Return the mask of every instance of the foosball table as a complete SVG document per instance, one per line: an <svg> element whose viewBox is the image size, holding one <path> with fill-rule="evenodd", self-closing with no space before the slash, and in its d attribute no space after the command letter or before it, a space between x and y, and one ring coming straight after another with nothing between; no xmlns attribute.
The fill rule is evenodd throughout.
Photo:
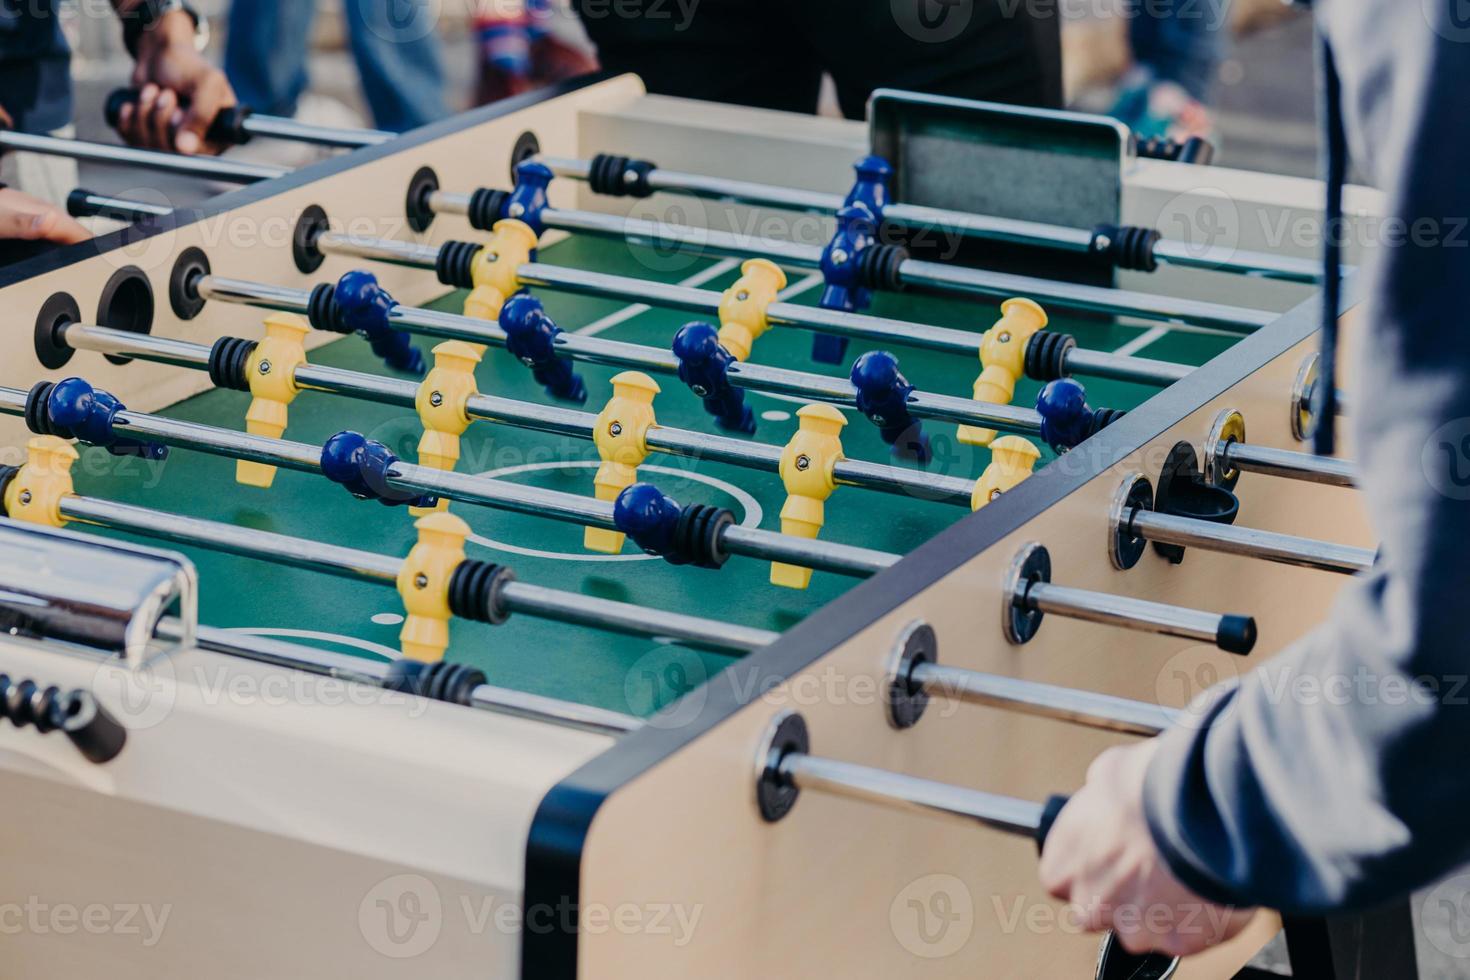
<svg viewBox="0 0 1470 980"><path fill-rule="evenodd" d="M1264 913L1237 939L1184 962L1132 955L1073 928L1036 882L1036 844L1100 750L1188 721L1190 699L1277 653L1325 617L1338 587L1375 560L1350 459L1311 456L1320 320L1312 245L1281 231L1319 220L1315 183L1182 162L1098 119L880 92L867 125L652 97L621 76L468 114L402 137L341 134L346 152L289 174L224 160L151 163L247 185L189 210L77 190L73 211L127 221L113 234L0 270L8 338L0 368L0 623L1 793L9 803L0 891L29 925L6 933L6 973L39 976L799 977L1230 977L1283 926ZM140 163L135 151L3 134L0 147ZM332 135L284 131L241 110L225 121L235 138ZM1295 965L1325 929L1288 927ZM1352 189L1350 212L1372 211L1369 192Z"/></svg>

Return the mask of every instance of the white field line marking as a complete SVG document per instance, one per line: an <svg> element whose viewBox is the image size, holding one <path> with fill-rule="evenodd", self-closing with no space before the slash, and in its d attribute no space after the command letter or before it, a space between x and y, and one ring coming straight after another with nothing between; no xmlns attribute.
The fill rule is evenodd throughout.
<svg viewBox="0 0 1470 980"><path fill-rule="evenodd" d="M1114 350L1114 354L1122 356L1133 355L1147 346L1170 332L1168 327L1156 326L1126 342Z"/></svg>
<svg viewBox="0 0 1470 980"><path fill-rule="evenodd" d="M326 642L330 644L355 648L376 654L390 660L402 658L401 652L379 644L343 635L317 631L281 628L231 627L228 631L265 637L274 637L310 639Z"/></svg>
<svg viewBox="0 0 1470 980"><path fill-rule="evenodd" d="M571 332L584 335L596 335L610 328L649 311L651 306L639 303L628 306ZM736 259L726 258L678 282L679 286L699 286L737 267L739 263Z"/></svg>

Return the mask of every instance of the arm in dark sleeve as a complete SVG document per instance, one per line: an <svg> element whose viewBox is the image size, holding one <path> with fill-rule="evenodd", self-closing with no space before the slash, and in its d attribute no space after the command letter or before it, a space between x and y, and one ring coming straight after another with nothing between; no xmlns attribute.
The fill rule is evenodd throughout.
<svg viewBox="0 0 1470 980"><path fill-rule="evenodd" d="M1164 734L1148 775L1144 801L1153 835L1178 878L1213 900L1300 912L1363 908L1407 893L1470 859L1470 779L1461 763L1470 747L1470 629L1470 232L1470 134L1463 122L1470 77L1470 29L1451 20L1451 4L1404 4L1389 0L1332 0L1318 9L1336 54L1353 157L1386 193L1387 217L1367 278L1357 384L1352 403L1362 485L1371 518L1385 546L1382 567L1344 589L1327 623L1282 655L1225 691L1206 710L1205 723Z"/></svg>

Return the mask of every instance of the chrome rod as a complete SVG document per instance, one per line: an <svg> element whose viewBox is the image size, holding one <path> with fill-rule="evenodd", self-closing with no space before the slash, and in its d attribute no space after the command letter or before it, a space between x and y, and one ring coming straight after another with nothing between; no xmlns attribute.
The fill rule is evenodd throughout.
<svg viewBox="0 0 1470 980"><path fill-rule="evenodd" d="M1162 239L1154 245L1153 256L1162 263L1181 267L1241 273L1253 277L1307 284L1315 284L1321 281L1322 269L1320 260L1281 256L1223 246L1202 247L1189 243L1166 239Z"/></svg>
<svg viewBox="0 0 1470 980"><path fill-rule="evenodd" d="M342 681L382 687L388 677L389 665L361 657L331 652L237 630L200 626L196 643L199 648L274 666L298 670ZM544 723L609 735L619 735L643 727L642 720L622 713L485 684L481 684L471 692L471 707ZM159 632L171 636L177 631L176 622L165 620Z"/></svg>
<svg viewBox="0 0 1470 980"><path fill-rule="evenodd" d="M1185 299L1173 299L1135 291L1080 285L909 259L903 262L898 273L904 282L952 292L1004 297L1022 295L1059 307L1160 321L1187 323L1235 333L1249 333L1277 319L1278 313ZM790 266L819 269L823 248L817 245L591 212L546 208L540 215L544 228L624 240L629 243L698 254L739 258L759 256ZM467 214L470 204L469 195L437 192L428 197L428 207L436 213Z"/></svg>
<svg viewBox="0 0 1470 980"><path fill-rule="evenodd" d="M353 149L377 145L395 138L395 133L370 129L332 128L303 123L291 118L252 113L243 118L242 129L252 136L282 139L329 147Z"/></svg>
<svg viewBox="0 0 1470 980"><path fill-rule="evenodd" d="M973 671L929 662L914 664L910 677L930 694L1110 731L1151 736L1171 726L1180 715L1176 710L1148 703L1108 695Z"/></svg>
<svg viewBox="0 0 1470 980"><path fill-rule="evenodd" d="M66 323L57 328L57 340L74 349L135 358L175 366L199 369L208 367L210 348L200 344L81 323Z"/></svg>
<svg viewBox="0 0 1470 980"><path fill-rule="evenodd" d="M899 225L959 234L1015 244L1040 245L1083 254L1093 249L1094 233L1088 230L893 202L884 209L884 219ZM709 176L677 172L655 167L642 176L652 191L680 193L700 198L832 215L845 204L843 195ZM1258 277L1310 284L1320 281L1320 262L1251 251L1224 248L1204 249L1164 238L1153 247L1154 258L1168 264L1224 271ZM590 177L592 161L541 156L535 159L549 167L556 176L586 181Z"/></svg>
<svg viewBox="0 0 1470 980"><path fill-rule="evenodd" d="M915 391L906 405L915 417L1035 435L1041 433L1041 416L1033 409ZM856 408L857 390L848 379L739 362L731 365L727 377L732 385L745 389L796 396ZM680 364L671 350L562 331L554 341L557 353L573 360L677 376ZM400 329L434 336L504 347L508 339L502 329L492 321L399 305L388 314L389 323ZM255 305L251 284L238 280L220 280L208 275L195 284L200 296ZM282 289L272 288L262 306L301 312L307 308L310 293L300 291L288 302ZM397 252L400 244L377 239L349 239L344 236L334 240L345 249L353 241L366 247L350 254L370 258L369 253ZM399 255L423 254L423 246L404 246Z"/></svg>
<svg viewBox="0 0 1470 980"><path fill-rule="evenodd" d="M61 499L61 514L69 519L167 541L174 544L200 546L231 554L378 584L394 585L401 563L401 559L279 534L88 497L68 496Z"/></svg>
<svg viewBox="0 0 1470 980"><path fill-rule="evenodd" d="M767 306L766 317L770 324L823 332L866 341L960 354L970 357L978 356L982 335L977 331L967 331L778 301ZM517 279L524 286L597 297L619 299L704 315L717 314L723 298L720 292L531 262L518 268ZM1172 384L1194 371L1191 366L1073 347L1065 356L1066 373L1165 386Z"/></svg>
<svg viewBox="0 0 1470 980"><path fill-rule="evenodd" d="M616 530L612 503L568 493L484 477L440 470L400 461L389 475L389 483L396 488L527 515ZM228 458L244 459L310 473L320 472L320 448L122 410L114 423L137 437ZM723 531L719 545L729 553L764 560L777 561L857 577L868 577L899 562L900 555L820 540L791 537L772 531L735 525ZM0 411L18 416L24 412L26 393L17 389L0 388ZM331 368L311 368L318 378L327 373L348 374ZM391 384L412 384L383 378Z"/></svg>
<svg viewBox="0 0 1470 980"><path fill-rule="evenodd" d="M889 771L796 752L788 752L779 759L778 770L781 777L799 789L824 792L913 812L962 818L1010 833L1034 837L1041 827L1043 808L1041 804L984 792Z"/></svg>
<svg viewBox="0 0 1470 980"><path fill-rule="evenodd" d="M166 205L159 205L98 194L79 188L72 191L67 197L67 212L74 217L102 217L119 221L134 223L170 214L176 209Z"/></svg>
<svg viewBox="0 0 1470 980"><path fill-rule="evenodd" d="M404 267L423 269L435 269L440 249L438 247L369 236L347 234L325 230L317 236L315 243L317 249L325 255L339 255L361 258Z"/></svg>
<svg viewBox="0 0 1470 980"><path fill-rule="evenodd" d="M1341 487L1356 487L1355 467L1353 461L1238 442L1234 440L1222 440L1215 449L1222 470L1236 470Z"/></svg>
<svg viewBox="0 0 1470 980"><path fill-rule="evenodd" d="M1088 591L1040 581L1024 583L1014 601L1023 608L1089 622L1209 643L1235 653L1246 653L1254 644L1257 635L1254 621L1248 617L1219 614L1112 594Z"/></svg>
<svg viewBox="0 0 1470 980"><path fill-rule="evenodd" d="M316 570L381 585L395 586L402 559L324 544L316 541L168 514L110 502L69 496L62 501L63 514L75 513L79 520L184 544L205 547L244 557ZM567 622L639 636L668 639L722 652L747 652L771 644L780 634L622 602L614 601L512 580L500 590L507 610L562 622Z"/></svg>
<svg viewBox="0 0 1470 980"><path fill-rule="evenodd" d="M907 258L899 267L899 276L906 283L949 291L997 297L1026 296L1064 308L1203 326L1234 333L1249 333L1278 319L1278 313L1132 291L1067 283ZM819 268L823 249L818 246L713 230L666 224L598 213L547 209L541 215L546 228L622 239L642 244L703 254L742 257L756 255L799 267Z"/></svg>
<svg viewBox="0 0 1470 980"><path fill-rule="evenodd" d="M840 458L834 466L834 478L839 484L969 507L973 481L882 464ZM683 429L653 426L644 439L649 448L677 456L730 463L769 472L778 472L783 447ZM598 417L592 413L477 394L466 402L466 415L473 419L591 440ZM202 345L88 325L71 325L63 335L86 345L86 349L108 353L128 352L129 356L198 369L206 367L210 349ZM411 381L303 363L293 375L298 387L413 409L420 385Z"/></svg>
<svg viewBox="0 0 1470 980"><path fill-rule="evenodd" d="M507 610L639 636L668 640L720 652L749 652L767 646L779 637L778 633L710 620L692 616L556 590L512 580L503 587L501 594Z"/></svg>
<svg viewBox="0 0 1470 980"><path fill-rule="evenodd" d="M290 172L286 168L227 160L206 156L188 156L138 149L131 147L22 133L6 130L0 132L0 149L65 157L85 162L138 167L153 171L240 183L252 183L275 178Z"/></svg>
<svg viewBox="0 0 1470 980"><path fill-rule="evenodd" d="M1118 316L1126 316L1206 327L1235 334L1248 334L1275 321L1280 315L1273 312L1123 290L1060 282L1047 281L1044 293L1031 288L1038 280L1012 274L978 270L947 264L910 259L900 265L900 276L906 283L994 297L1025 295L1044 296L1054 306Z"/></svg>
<svg viewBox="0 0 1470 980"><path fill-rule="evenodd" d="M1130 534L1158 543L1188 547L1350 575L1365 571L1372 567L1376 555L1371 550L1285 534L1157 513L1139 508L1133 511L1126 527Z"/></svg>

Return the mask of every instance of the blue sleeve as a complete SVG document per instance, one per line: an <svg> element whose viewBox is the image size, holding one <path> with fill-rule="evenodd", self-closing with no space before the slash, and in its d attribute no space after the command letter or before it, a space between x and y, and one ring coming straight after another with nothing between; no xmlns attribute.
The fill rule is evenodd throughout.
<svg viewBox="0 0 1470 980"><path fill-rule="evenodd" d="M1357 384L1350 400L1363 493L1384 553L1378 569L1345 588L1325 625L1212 700L1201 723L1164 734L1148 775L1144 803L1155 839L1179 879L1210 899L1295 913L1362 909L1405 894L1470 859L1470 780L1460 766L1470 745L1470 630L1470 233L1470 131L1464 122L1470 79L1470 24L1455 22L1452 4L1362 0L1319 0L1317 13L1335 51L1353 160L1384 191L1388 208L1366 278Z"/></svg>

